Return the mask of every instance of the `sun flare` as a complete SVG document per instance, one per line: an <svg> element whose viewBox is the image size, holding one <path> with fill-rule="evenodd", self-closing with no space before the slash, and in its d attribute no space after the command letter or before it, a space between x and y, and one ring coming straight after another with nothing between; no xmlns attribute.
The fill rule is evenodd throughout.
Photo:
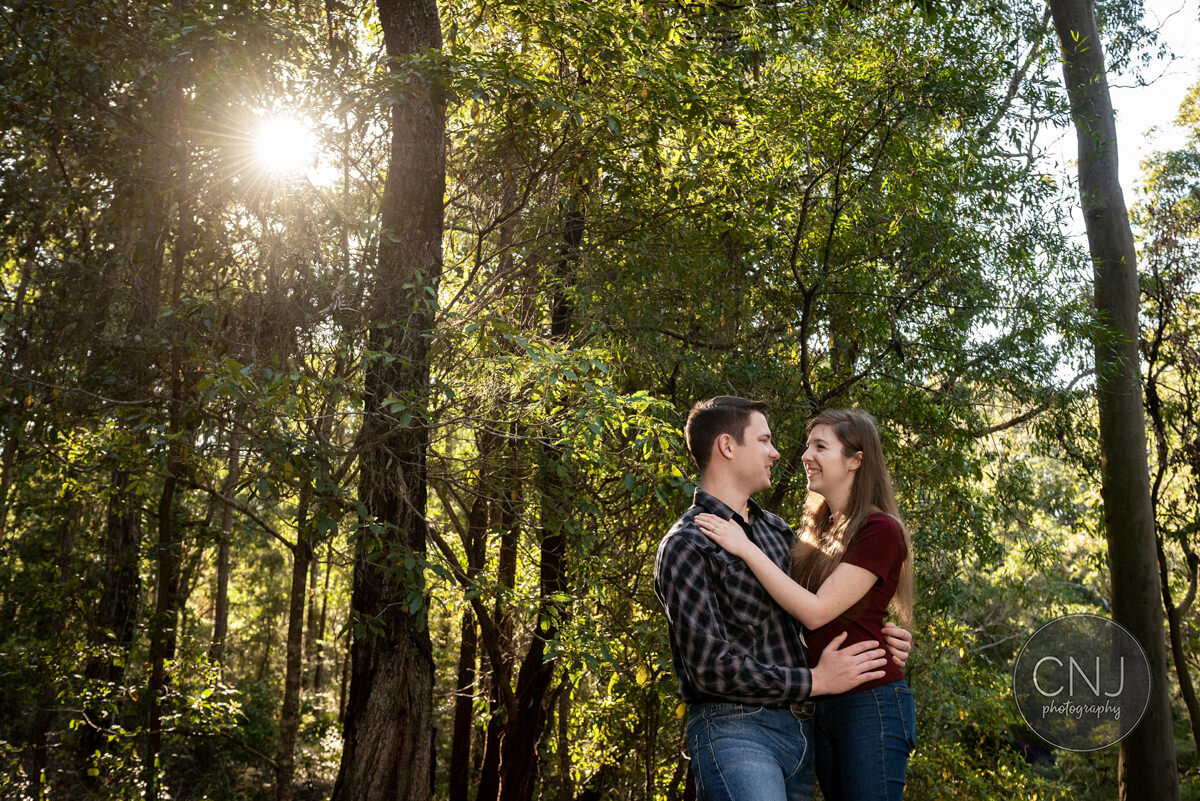
<svg viewBox="0 0 1200 801"><path fill-rule="evenodd" d="M267 171L276 175L285 175L299 172L311 167L316 150L316 138L311 128L303 121L294 117L276 116L262 120L255 135L255 149L257 158Z"/></svg>

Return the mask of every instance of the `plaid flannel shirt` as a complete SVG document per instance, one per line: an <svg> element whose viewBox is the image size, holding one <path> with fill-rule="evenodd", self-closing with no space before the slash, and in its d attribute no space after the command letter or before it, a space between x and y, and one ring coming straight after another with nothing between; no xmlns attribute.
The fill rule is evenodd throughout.
<svg viewBox="0 0 1200 801"><path fill-rule="evenodd" d="M773 706L807 699L812 689L801 625L772 599L745 563L706 537L694 521L697 514L707 512L739 522L765 554L787 571L790 567L790 548L795 536L786 522L750 501L751 525L719 500L697 488L693 505L676 523L660 543L655 563L655 591L667 614L672 660L681 698L688 703L710 699Z"/></svg>

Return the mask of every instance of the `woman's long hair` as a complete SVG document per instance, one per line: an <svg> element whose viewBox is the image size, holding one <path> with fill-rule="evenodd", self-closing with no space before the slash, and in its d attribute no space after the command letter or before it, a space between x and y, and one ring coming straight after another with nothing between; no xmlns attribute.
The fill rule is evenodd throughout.
<svg viewBox="0 0 1200 801"><path fill-rule="evenodd" d="M913 610L913 551L911 537L900 516L893 488L884 459L880 439L874 418L864 410L826 410L809 421L806 430L806 439L817 425L829 425L836 435L847 459L861 451L861 465L855 472L848 503L843 515L833 517L824 498L815 492L809 492L797 541L792 552L792 576L800 584L815 593L841 561L848 547L870 514L882 512L894 518L901 526L907 551L896 591L891 602L891 610L901 626L911 630Z"/></svg>

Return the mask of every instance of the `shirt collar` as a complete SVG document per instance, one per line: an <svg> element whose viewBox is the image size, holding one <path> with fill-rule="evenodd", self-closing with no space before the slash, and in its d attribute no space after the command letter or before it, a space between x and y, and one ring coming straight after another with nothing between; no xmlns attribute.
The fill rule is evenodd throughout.
<svg viewBox="0 0 1200 801"><path fill-rule="evenodd" d="M736 512L725 503L714 496L697 487L694 493L694 505L698 506L705 511L728 520L736 514L741 518L741 514ZM764 519L764 512L757 502L752 498L747 501L751 519L743 522L749 523L756 519Z"/></svg>

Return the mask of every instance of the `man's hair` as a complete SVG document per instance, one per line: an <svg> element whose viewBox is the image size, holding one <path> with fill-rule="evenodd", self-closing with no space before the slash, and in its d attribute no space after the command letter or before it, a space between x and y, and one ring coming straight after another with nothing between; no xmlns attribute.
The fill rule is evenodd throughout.
<svg viewBox="0 0 1200 801"><path fill-rule="evenodd" d="M743 444L743 437L753 411L767 416L770 407L764 402L733 396L718 396L696 403L690 410L684 430L687 448L701 473L708 467L714 442L722 434L730 434L739 444Z"/></svg>

